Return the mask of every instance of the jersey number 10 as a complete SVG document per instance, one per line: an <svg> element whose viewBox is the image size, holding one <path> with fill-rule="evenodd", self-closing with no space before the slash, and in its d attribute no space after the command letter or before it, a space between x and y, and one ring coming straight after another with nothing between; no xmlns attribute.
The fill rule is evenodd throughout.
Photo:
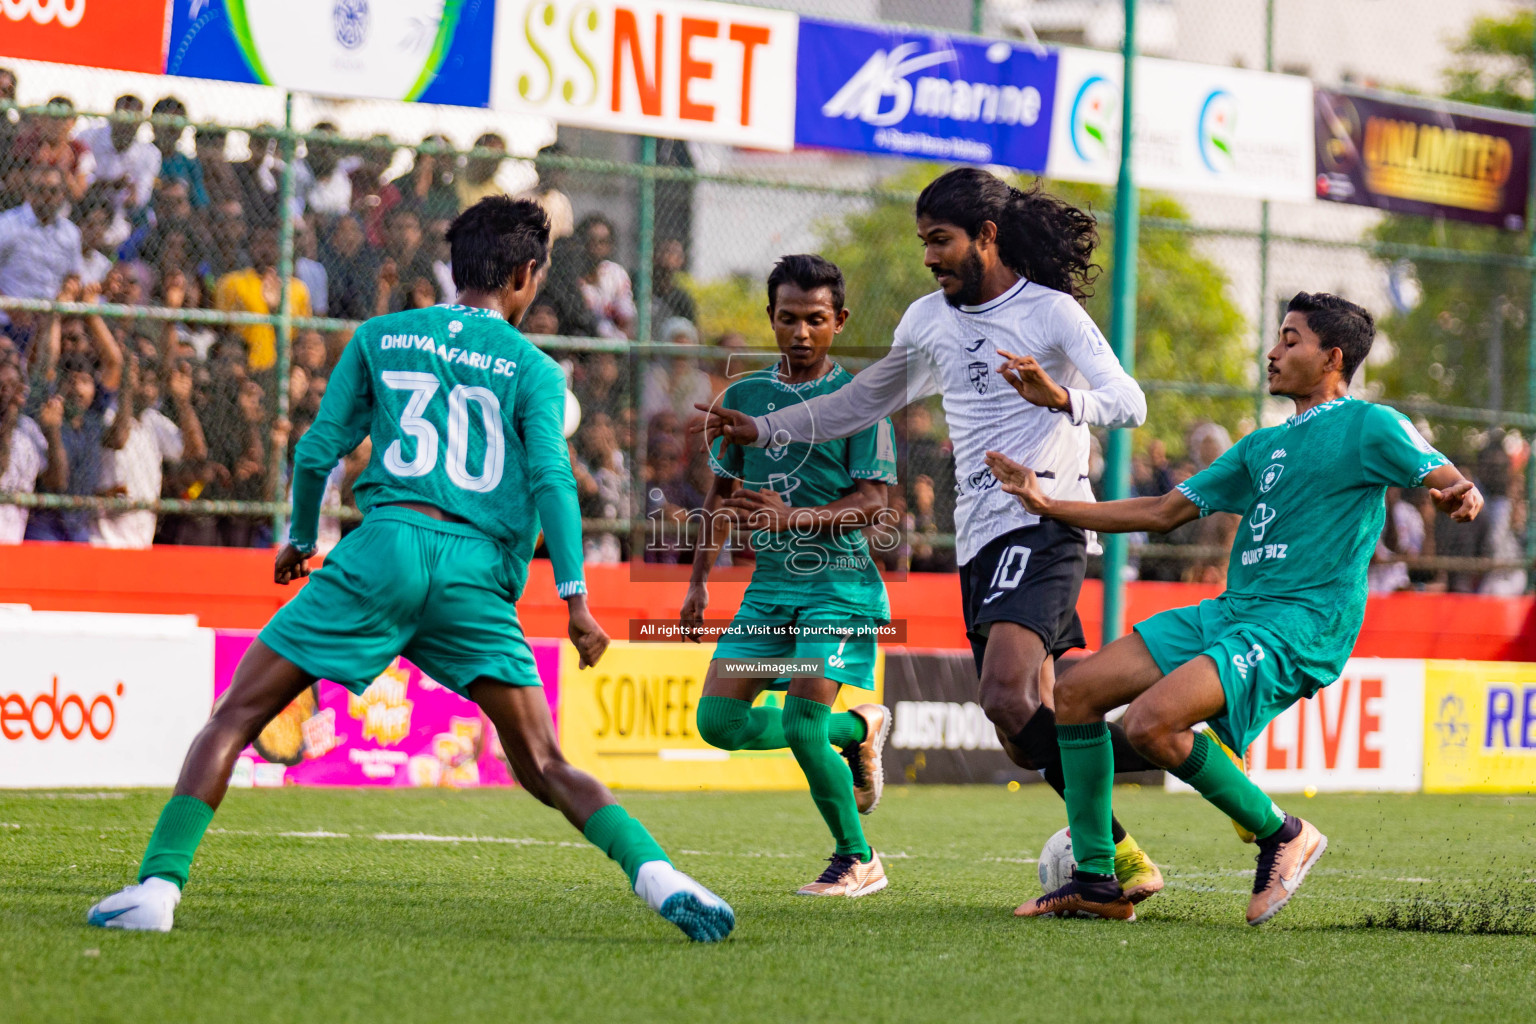
<svg viewBox="0 0 1536 1024"><path fill-rule="evenodd" d="M505 445L499 400L494 392L484 387L458 384L448 394L446 473L453 484L464 490L483 493L494 490L501 481L504 467ZM415 457L405 461L401 439L394 440L384 453L384 467L398 477L419 477L427 475L437 466L439 437L436 426L422 416L442 383L436 375L424 372L391 370L381 373L382 382L391 389L412 392L399 419L400 430L415 441ZM468 471L469 406L472 402L479 407L487 445L480 473L472 476Z"/></svg>

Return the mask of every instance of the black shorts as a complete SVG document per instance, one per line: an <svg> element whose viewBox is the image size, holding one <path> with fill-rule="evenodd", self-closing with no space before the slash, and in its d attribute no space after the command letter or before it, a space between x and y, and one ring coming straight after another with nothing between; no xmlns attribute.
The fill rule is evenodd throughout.
<svg viewBox="0 0 1536 1024"><path fill-rule="evenodd" d="M1087 644L1076 607L1087 564L1086 539L1084 531L1047 519L1033 526L1020 528L992 540L969 562L959 568L964 621L979 676L982 669L989 624L996 622L1014 622L1036 632L1053 658Z"/></svg>

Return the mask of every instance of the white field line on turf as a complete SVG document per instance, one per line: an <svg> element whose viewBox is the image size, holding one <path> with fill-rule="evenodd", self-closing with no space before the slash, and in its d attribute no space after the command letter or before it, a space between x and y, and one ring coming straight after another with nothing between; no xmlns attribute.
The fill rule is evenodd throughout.
<svg viewBox="0 0 1536 1024"><path fill-rule="evenodd" d="M306 831L288 830L279 831L208 828L210 834L265 838L353 839L392 842L462 843L566 848L596 852L596 848L584 841L561 841L523 837L443 835L422 832L357 834L319 829ZM1165 864L1169 887L1188 891L1242 895L1249 894L1249 889L1232 889L1200 884L1186 880L1252 877L1252 870L1232 869L1185 871ZM1412 876L1397 876L1343 869L1316 867L1311 875L1370 881L1438 884L1442 882L1473 884L1471 879L1443 880ZM969 858L951 854L929 854L894 851L880 854L884 860L964 860L983 863L1038 864L1035 858L991 857ZM749 859L804 859L805 854L764 851L723 852L691 849L677 849L679 855ZM143 831L129 826L96 826L0 822L0 828L37 828L104 833ZM1299 893L1313 899L1379 903L1397 900L1363 896ZM1431 901L1459 906L1456 901Z"/></svg>

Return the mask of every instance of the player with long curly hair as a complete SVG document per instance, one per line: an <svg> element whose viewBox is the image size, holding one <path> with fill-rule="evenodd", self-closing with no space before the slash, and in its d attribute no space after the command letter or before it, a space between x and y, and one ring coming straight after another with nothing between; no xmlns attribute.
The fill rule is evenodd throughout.
<svg viewBox="0 0 1536 1024"><path fill-rule="evenodd" d="M895 331L890 353L840 389L754 417L739 410L708 408L707 434L740 445L779 446L854 436L911 402L941 394L953 444L959 493L955 514L963 612L980 680L980 701L1014 763L1037 770L1061 794L1064 784L1054 716L1055 658L1085 642L1075 609L1087 562L1088 533L1032 514L1003 491L985 460L988 450L1003 451L1038 469L1056 495L1089 502L1089 426L1138 426L1146 417L1145 399L1082 306L1100 269L1091 261L1098 237L1092 215L1035 186L1022 190L981 169L957 167L934 180L920 194L915 208L917 233L939 290L913 302ZM1113 824L1116 878L1132 900L1145 899L1164 886L1157 867L1117 822ZM1117 773L1152 768L1111 725Z"/></svg>

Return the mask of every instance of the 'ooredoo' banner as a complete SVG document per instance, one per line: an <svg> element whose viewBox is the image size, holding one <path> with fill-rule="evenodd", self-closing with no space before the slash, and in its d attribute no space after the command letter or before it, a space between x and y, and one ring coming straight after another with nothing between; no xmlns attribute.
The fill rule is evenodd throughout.
<svg viewBox="0 0 1536 1024"><path fill-rule="evenodd" d="M328 681L311 688L276 718L240 757L230 782L237 786L317 785L322 786L423 786L468 787L512 784L496 733L477 706L430 679L409 662L398 658L360 697ZM256 634L243 631L218 631L215 648L215 696L223 693ZM552 712L558 703L559 641L530 640L539 674Z"/></svg>
<svg viewBox="0 0 1536 1024"><path fill-rule="evenodd" d="M9 787L101 786L169 786L175 782L188 744L207 718L212 696L212 632L198 627L193 616L126 615L5 610L0 611L0 650L5 654L5 671L0 683L0 784Z"/></svg>
<svg viewBox="0 0 1536 1024"><path fill-rule="evenodd" d="M0 4L0 56L154 74L163 72L166 13L166 0L6 0Z"/></svg>

